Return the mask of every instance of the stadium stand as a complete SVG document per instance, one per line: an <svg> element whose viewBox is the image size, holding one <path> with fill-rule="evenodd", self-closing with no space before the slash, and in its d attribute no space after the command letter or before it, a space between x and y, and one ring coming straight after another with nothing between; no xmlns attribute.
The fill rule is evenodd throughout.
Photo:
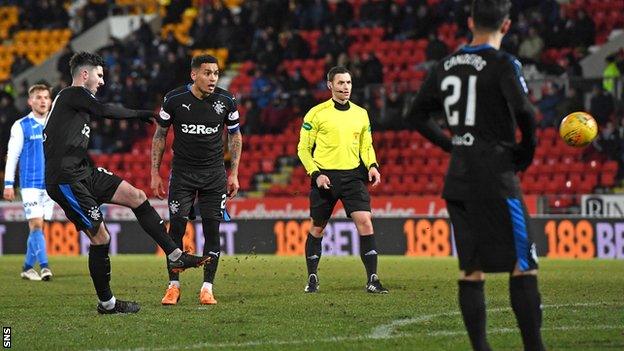
<svg viewBox="0 0 624 351"><path fill-rule="evenodd" d="M389 196L406 194L433 195L440 193L448 156L406 127L401 115L403 105L417 89L434 62L467 42L465 22L469 10L464 2L446 0L344 1L295 2L290 8L287 1L194 1L116 0L114 6L103 0L89 0L85 7L59 14L45 28L16 20L27 10L40 14L42 9L56 1L34 2L37 8L26 9L18 3L0 8L0 37L6 41L0 48L0 81L7 81L18 57L25 57L29 64L37 64L66 46L69 39L108 15L116 13L156 13L164 19L160 33L153 33L146 23L126 42L112 41L111 45L100 50L109 67L101 99L136 107L158 108L163 93L187 81L189 57L199 53L213 53L232 78L228 89L237 94L244 119L244 165L240 172L241 189L248 196L289 196L306 193L310 181L296 159L296 145L302 114L315 102L329 97L322 84L327 67L340 63L352 69L356 86L353 99L369 109L375 131L374 142L386 181L375 193ZM576 87L576 96L569 96L570 87L547 80L531 84L531 97L538 108L540 121L539 144L534 164L521 178L527 194L558 194L548 199L551 208L565 208L577 203L578 194L613 188L619 184L624 127L621 123L621 96L612 97L616 105L606 118L615 123L612 133L600 137L593 147L581 151L565 146L552 126L575 105L590 110L584 102L596 96L588 93L586 85ZM623 2L616 0L580 0L560 5L554 0L541 1L515 1L514 28L505 40L504 48L516 55L532 27L537 33L536 59L522 58L524 63L538 72L537 79L565 73L570 77L581 76L578 63L591 45L604 43L613 29L624 27ZM128 124L120 128L117 124L99 122L94 126L93 157L96 163L121 174L144 190L149 190L149 156L152 130L144 131L140 125ZM0 128L4 131L19 115L0 117ZM171 153L166 153L163 164L166 169L170 167ZM61 81L57 89L68 83ZM117 138L121 130L125 138ZM624 66L624 57L617 61Z"/></svg>

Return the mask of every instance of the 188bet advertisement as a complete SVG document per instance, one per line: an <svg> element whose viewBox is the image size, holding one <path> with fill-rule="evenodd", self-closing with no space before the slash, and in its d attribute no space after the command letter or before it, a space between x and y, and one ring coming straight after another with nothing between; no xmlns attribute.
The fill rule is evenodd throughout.
<svg viewBox="0 0 624 351"><path fill-rule="evenodd" d="M230 254L254 254L303 255L305 241L310 225L306 210L307 198L283 200L261 201L262 211L257 210L259 203L240 202L228 205L233 219L220 225L222 253ZM380 213L373 220L379 250L382 254L430 257L455 256L455 249L452 227L441 199L421 199L417 206L406 206L407 202L389 198L373 203L373 214ZM624 219L613 217L590 217L540 216L532 215L529 225L536 243L538 255L555 258L589 259L593 258L624 259ZM136 253L147 253L162 254L155 244L134 219L131 211L117 207L104 208L108 230L111 235L111 254ZM89 241L85 234L77 232L74 225L57 215L55 220L45 225L44 231L49 255L83 255L87 253ZM359 255L359 236L353 222L344 216L344 212L339 206L326 228L323 243L323 255ZM18 208L13 207L11 212L4 206L4 217L0 224L0 254L20 254L25 252L28 230L26 223L18 218ZM184 240L185 248L198 253L202 252L204 239L201 220L188 223ZM166 203L154 203L157 209L165 219L167 211ZM530 212L534 212L534 199L528 197L527 204ZM419 216L413 212L427 213Z"/></svg>

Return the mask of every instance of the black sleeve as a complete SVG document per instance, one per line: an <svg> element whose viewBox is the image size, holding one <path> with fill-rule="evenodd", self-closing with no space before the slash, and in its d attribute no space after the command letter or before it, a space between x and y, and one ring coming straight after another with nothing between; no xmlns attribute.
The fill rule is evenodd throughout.
<svg viewBox="0 0 624 351"><path fill-rule="evenodd" d="M437 112L442 112L443 108L438 95L437 79L435 69L432 69L427 78L421 87L413 102L408 115L408 123L414 126L418 132L433 143L447 152L451 152L452 146L451 139L447 136L432 118L432 113Z"/></svg>
<svg viewBox="0 0 624 351"><path fill-rule="evenodd" d="M521 64L515 59L504 62L500 82L500 88L522 134L522 138L520 143L516 148L515 162L518 170L525 170L532 162L537 142L536 137L536 130L535 111L528 97L528 89L521 71Z"/></svg>
<svg viewBox="0 0 624 351"><path fill-rule="evenodd" d="M239 113L237 109L237 103L236 99L232 97L230 100L229 110L225 118L224 122L227 127L228 133L234 133L240 129L239 127L240 119Z"/></svg>
<svg viewBox="0 0 624 351"><path fill-rule="evenodd" d="M91 116L112 119L147 118L153 116L153 112L146 110L136 110L128 109L124 107L112 104L106 104L99 101L83 87L78 89L74 89L74 94L68 99L68 103L73 107L79 110L88 112Z"/></svg>
<svg viewBox="0 0 624 351"><path fill-rule="evenodd" d="M171 100L166 97L165 96L162 106L158 115L156 118L157 123L158 123L161 127L166 128L170 127L172 123L172 119L173 111L170 105L169 101Z"/></svg>

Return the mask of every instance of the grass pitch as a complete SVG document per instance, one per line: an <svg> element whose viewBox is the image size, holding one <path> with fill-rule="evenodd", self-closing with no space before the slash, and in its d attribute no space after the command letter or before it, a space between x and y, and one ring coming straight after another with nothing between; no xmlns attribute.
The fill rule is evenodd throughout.
<svg viewBox="0 0 624 351"><path fill-rule="evenodd" d="M84 257L51 257L51 266L56 277L50 282L30 282L19 279L22 256L0 256L0 326L12 328L12 350L205 350L307 350L316 349L351 350L469 350L469 344L456 303L457 263L455 259L420 259L384 256L380 258L380 278L390 291L389 295L372 295L364 292L365 275L359 257L323 257L320 266L320 293L304 295L305 265L303 257L238 256L222 257L215 286L216 306L199 306L198 299L203 271L193 270L182 273L182 299L177 306L164 307L159 304L167 283L163 258L145 255L122 255L112 257L112 289L117 298L137 300L143 309L136 315L98 315L95 308L96 299ZM568 261L543 259L541 263L540 279L544 308L543 334L547 347L552 350L624 350L624 261ZM494 350L521 350L521 342L509 304L506 275L490 275L486 284L489 339Z"/></svg>

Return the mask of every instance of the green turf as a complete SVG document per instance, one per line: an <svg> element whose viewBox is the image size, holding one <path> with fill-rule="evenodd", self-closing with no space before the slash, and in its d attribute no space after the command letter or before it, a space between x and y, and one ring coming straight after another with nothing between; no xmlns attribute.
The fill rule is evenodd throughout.
<svg viewBox="0 0 624 351"><path fill-rule="evenodd" d="M52 282L31 282L18 279L22 256L0 256L0 326L12 326L12 348L18 350L71 350L132 349L151 350L198 349L308 350L312 349L351 350L468 350L468 344L456 303L457 263L452 259L417 259L401 257L381 257L380 275L390 294L383 296L364 293L364 271L358 257L323 257L320 271L321 293L309 295L303 294L305 266L302 257L242 256L222 258L215 288L218 306L202 307L197 303L202 277L200 269L182 273L182 299L178 306L162 307L160 302L166 283L163 258L142 255L123 255L112 258L112 287L117 298L139 300L143 309L136 315L97 315L95 295L88 273L86 258L51 258L51 266L56 276ZM581 261L541 260L541 286L544 306L544 336L546 344L551 350L624 350L624 261ZM492 347L497 350L521 350L521 343L508 302L507 279L505 275L491 276L486 285L489 337ZM387 326L395 320L403 320L392 327Z"/></svg>

